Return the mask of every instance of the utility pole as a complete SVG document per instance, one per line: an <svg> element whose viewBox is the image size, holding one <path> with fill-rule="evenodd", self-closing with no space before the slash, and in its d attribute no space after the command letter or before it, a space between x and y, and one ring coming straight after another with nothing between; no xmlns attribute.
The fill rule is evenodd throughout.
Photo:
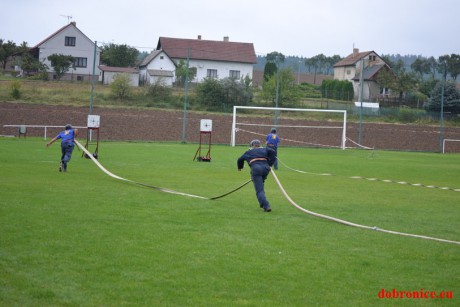
<svg viewBox="0 0 460 307"><path fill-rule="evenodd" d="M95 41L94 47L93 60L93 64L91 81L91 85L90 102L90 110L89 114L92 114L93 95L94 87L94 79L95 73L96 59L97 41Z"/></svg>
<svg viewBox="0 0 460 307"><path fill-rule="evenodd" d="M300 60L299 60L298 75L298 79L297 82L299 86L300 84L300 70L302 61Z"/></svg>
<svg viewBox="0 0 460 307"><path fill-rule="evenodd" d="M184 102L183 121L182 142L182 143L186 143L186 115L187 107L188 93L189 73L189 66L190 52L190 48L188 48L187 51L186 73L185 88Z"/></svg>
<svg viewBox="0 0 460 307"><path fill-rule="evenodd" d="M443 77L441 81L442 82L441 87L441 99L440 118L440 146L439 144L440 151L442 154L443 142L443 116L444 110L443 112L444 104L444 95L446 79L447 72L446 63L444 63L444 66Z"/></svg>
<svg viewBox="0 0 460 307"><path fill-rule="evenodd" d="M360 84L360 103L359 122L359 137L358 144L361 145L362 137L362 120L363 104L363 100L364 76L364 64L365 62L363 57L361 60L361 65Z"/></svg>
<svg viewBox="0 0 460 307"><path fill-rule="evenodd" d="M279 106L279 57L277 54L275 59L276 67L276 92L275 103L277 109ZM278 116L279 110L275 110L275 123L274 121L275 128L277 128L278 122Z"/></svg>

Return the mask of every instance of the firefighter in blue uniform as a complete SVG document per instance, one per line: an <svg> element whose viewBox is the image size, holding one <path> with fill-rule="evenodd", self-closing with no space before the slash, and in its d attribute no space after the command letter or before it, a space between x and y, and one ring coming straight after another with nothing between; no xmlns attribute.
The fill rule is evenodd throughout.
<svg viewBox="0 0 460 307"><path fill-rule="evenodd" d="M237 161L237 167L240 172L244 167L244 161L248 161L247 162L251 169L251 176L254 186L256 193L257 198L261 208L263 208L264 212L271 212L271 208L266 198L264 188L264 183L270 171L270 168L274 163L276 159L276 154L274 150L269 147L261 148L261 142L258 139L252 140L250 144L251 148L244 153Z"/></svg>
<svg viewBox="0 0 460 307"><path fill-rule="evenodd" d="M62 131L55 137L45 146L49 147L53 143L59 139L61 139L61 159L59 171L67 172L67 165L70 161L75 145L75 138L77 135L77 129L73 129L73 127L69 124L65 125L65 130Z"/></svg>
<svg viewBox="0 0 460 307"><path fill-rule="evenodd" d="M266 145L274 150L277 157L277 150L280 139L278 135L277 136L277 132L276 128L272 128L270 133L266 135ZM278 168L278 160L276 157L276 159L273 166L276 171Z"/></svg>

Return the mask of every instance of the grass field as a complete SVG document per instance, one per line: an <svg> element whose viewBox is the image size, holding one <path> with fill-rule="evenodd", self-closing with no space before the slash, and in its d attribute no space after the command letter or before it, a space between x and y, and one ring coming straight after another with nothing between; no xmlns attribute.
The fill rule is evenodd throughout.
<svg viewBox="0 0 460 307"><path fill-rule="evenodd" d="M252 185L248 185L234 193L215 201L205 200L166 193L110 178L76 150L67 173L58 173L59 143L47 149L43 139L3 138L0 144L0 306L13 306L296 306L451 305L460 306L460 246L349 227L305 214L289 204L270 175L265 190L274 212L264 214L258 206ZM460 241L460 192L349 177L358 176L460 189L460 155L379 151L325 150L298 148L280 148L280 159L284 163L276 173L291 199L306 209L365 225L398 231ZM208 197L219 196L249 180L248 166L241 172L236 171L236 159L247 149L242 147L213 146L211 163L193 162L197 144L101 142L98 160L114 174L139 182ZM452 299L378 298L383 288L387 291L451 291ZM290 170L286 166L309 172L301 173ZM320 176L311 173L330 173L334 176Z"/></svg>

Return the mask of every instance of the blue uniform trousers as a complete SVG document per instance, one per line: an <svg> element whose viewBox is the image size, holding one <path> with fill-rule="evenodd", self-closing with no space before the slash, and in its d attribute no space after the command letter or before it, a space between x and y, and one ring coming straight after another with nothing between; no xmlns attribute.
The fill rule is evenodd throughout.
<svg viewBox="0 0 460 307"><path fill-rule="evenodd" d="M67 163L70 161L75 144L73 142L67 141L69 142L62 142L61 145L61 153L62 151L61 159L62 165L63 163L64 170L67 169Z"/></svg>
<svg viewBox="0 0 460 307"><path fill-rule="evenodd" d="M267 148L268 147L274 150L275 151L275 155L276 157L275 161L273 165L273 167L276 171L278 169L278 165L277 152L277 147L276 147L271 144L267 144Z"/></svg>
<svg viewBox="0 0 460 307"><path fill-rule="evenodd" d="M261 208L267 209L270 208L269 203L266 198L264 188L264 182L269 174L270 170L268 163L264 162L262 163L258 162L254 162L251 166L251 175L256 193L257 198Z"/></svg>

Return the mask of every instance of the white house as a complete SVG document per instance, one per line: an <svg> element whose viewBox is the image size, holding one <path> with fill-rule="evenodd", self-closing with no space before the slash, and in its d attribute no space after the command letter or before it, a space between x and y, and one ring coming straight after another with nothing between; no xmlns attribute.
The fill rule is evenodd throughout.
<svg viewBox="0 0 460 307"><path fill-rule="evenodd" d="M61 79L68 80L90 80L92 75L95 79L99 76L99 71L98 67L100 59L100 49L94 46L97 44L91 40L81 31L76 26L76 22L71 22L54 33L42 41L31 49L33 55L49 67L48 72L50 78L55 80L56 76L50 62L47 58L53 54L60 54L73 56L75 59L75 70L71 68L69 70ZM95 65L95 74L93 75L94 54L96 54Z"/></svg>
<svg viewBox="0 0 460 307"><path fill-rule="evenodd" d="M160 37L156 49L164 51L177 65L180 60L189 61L189 67L195 67L197 70L196 78L191 82L200 82L207 78L213 78L222 79L228 77L239 79L247 76L252 79L253 75L253 65L257 63L257 60L253 43L230 42L228 37L224 37L223 41L202 40L200 35L195 39L184 39L164 37Z"/></svg>
<svg viewBox="0 0 460 307"><path fill-rule="evenodd" d="M334 65L334 79L341 80L348 80L353 83L354 92L356 101L360 100L361 89L363 93L363 101L375 101L381 96L386 94L387 89L383 88L377 83L376 79L380 71L385 70L391 71L391 69L377 53L373 51L359 52L359 49L354 48L352 53ZM361 73L363 70L363 86L361 87Z"/></svg>
<svg viewBox="0 0 460 307"><path fill-rule="evenodd" d="M155 50L149 55L145 58L139 66L139 76L141 84L157 84L159 83L166 86L172 86L174 81L175 73L176 66L174 61L162 50Z"/></svg>
<svg viewBox="0 0 460 307"><path fill-rule="evenodd" d="M102 84L106 85L110 85L114 79L117 74L126 75L129 79L129 85L138 87L139 83L139 72L136 68L124 67L114 67L103 65L97 66L100 70L99 80Z"/></svg>

